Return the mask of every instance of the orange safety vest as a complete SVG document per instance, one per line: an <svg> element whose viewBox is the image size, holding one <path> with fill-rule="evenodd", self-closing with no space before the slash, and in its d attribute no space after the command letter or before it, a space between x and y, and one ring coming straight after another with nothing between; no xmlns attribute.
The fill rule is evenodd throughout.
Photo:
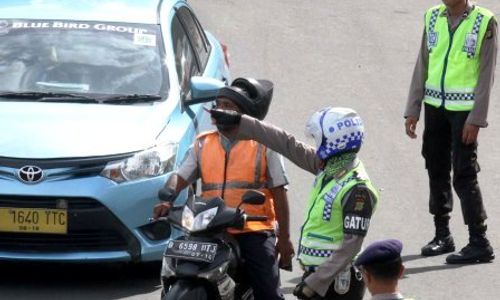
<svg viewBox="0 0 500 300"><path fill-rule="evenodd" d="M261 205L242 205L242 207L248 215L264 215L268 217L268 220L263 222L248 222L243 230L229 229L229 233L239 233L266 230L273 230L276 217L274 207L274 200L271 192L267 187L267 172L266 147L254 141L238 141L227 154L220 142L220 137L218 131L212 131L200 134L195 143L195 153L197 154L201 173L202 187L202 197L212 197L219 196L224 199L227 206L235 208L241 201L242 196L247 190L252 189L258 190L266 194L266 202Z"/></svg>

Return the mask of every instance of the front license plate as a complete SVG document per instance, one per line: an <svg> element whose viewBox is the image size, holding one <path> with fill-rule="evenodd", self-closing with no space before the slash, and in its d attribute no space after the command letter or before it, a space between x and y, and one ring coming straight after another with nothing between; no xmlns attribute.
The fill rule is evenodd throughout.
<svg viewBox="0 0 500 300"><path fill-rule="evenodd" d="M16 208L0 207L0 231L7 232L41 233L60 234L67 234L67 209L55 209L33 208Z"/></svg>
<svg viewBox="0 0 500 300"><path fill-rule="evenodd" d="M165 254L166 256L184 259L189 260L195 260L209 262L213 262L216 254L218 245L214 243L209 243L194 241L188 241L174 240L168 242Z"/></svg>

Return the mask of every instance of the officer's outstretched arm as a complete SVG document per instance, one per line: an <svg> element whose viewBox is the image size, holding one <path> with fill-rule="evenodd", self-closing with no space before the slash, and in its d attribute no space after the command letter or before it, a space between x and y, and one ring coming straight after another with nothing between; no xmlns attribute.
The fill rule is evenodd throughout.
<svg viewBox="0 0 500 300"><path fill-rule="evenodd" d="M317 174L320 170L321 161L317 155L315 148L303 142L298 140L290 133L278 127L266 122L260 121L247 115L242 115L238 132L236 138L246 140L250 139L258 142L281 154L301 168L314 174Z"/></svg>

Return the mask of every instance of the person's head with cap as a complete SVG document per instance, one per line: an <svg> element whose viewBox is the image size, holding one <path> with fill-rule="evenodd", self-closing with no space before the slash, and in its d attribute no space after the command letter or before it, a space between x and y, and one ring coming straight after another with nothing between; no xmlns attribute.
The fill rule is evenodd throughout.
<svg viewBox="0 0 500 300"><path fill-rule="evenodd" d="M401 241L394 239L388 239L375 242L371 244L359 255L355 261L355 266L359 267L362 270L365 283L372 294L386 292L395 292L397 288L397 282L402 276L404 271L404 267L402 263L401 253L403 245L402 245Z"/></svg>
<svg viewBox="0 0 500 300"><path fill-rule="evenodd" d="M230 110L249 115L260 120L264 119L268 111L272 99L273 91L273 82L266 80L259 80L252 78L245 78L241 77L234 80L230 86L226 86L220 89L218 92L216 100L216 107L220 109ZM231 129L224 126L218 130L224 130Z"/></svg>

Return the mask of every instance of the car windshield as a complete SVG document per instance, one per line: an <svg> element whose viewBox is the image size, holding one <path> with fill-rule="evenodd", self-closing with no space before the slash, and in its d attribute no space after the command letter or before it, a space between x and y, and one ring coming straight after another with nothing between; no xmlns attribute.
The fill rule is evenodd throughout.
<svg viewBox="0 0 500 300"><path fill-rule="evenodd" d="M161 40L159 26L154 25L95 22L22 20L0 20L0 93L10 96L0 97L0 101L9 101L18 93L36 92L43 93L64 93L98 95L165 95L168 91L168 73L160 50Z"/></svg>

